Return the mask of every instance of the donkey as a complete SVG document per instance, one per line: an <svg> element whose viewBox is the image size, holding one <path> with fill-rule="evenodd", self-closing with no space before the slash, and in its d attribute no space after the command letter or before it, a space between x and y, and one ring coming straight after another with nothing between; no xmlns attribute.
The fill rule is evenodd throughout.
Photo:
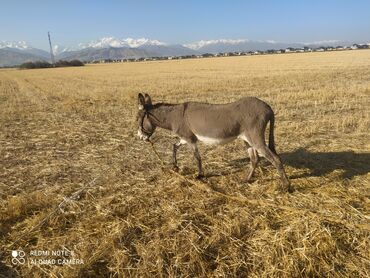
<svg viewBox="0 0 370 278"><path fill-rule="evenodd" d="M259 155L264 157L275 166L279 173L285 190L292 191L291 187L280 158L276 152L274 140L274 112L268 104L257 98L253 97L245 97L235 102L224 104L214 104L194 102L187 102L179 104L175 104L161 103L153 104L150 95L138 93L138 112L137 116L138 126L138 135L141 140L148 141L154 132L157 126L171 131L179 137L179 141L173 145L173 154L172 161L174 170L178 170L176 154L181 145L187 144L192 151L197 162L198 170L198 179L203 177L201 157L198 150L197 143L199 141L209 144L221 144L229 142L239 138L245 142L250 158L250 169L245 181L250 182L259 161ZM265 142L265 130L268 122L270 122L269 137L268 147Z"/></svg>

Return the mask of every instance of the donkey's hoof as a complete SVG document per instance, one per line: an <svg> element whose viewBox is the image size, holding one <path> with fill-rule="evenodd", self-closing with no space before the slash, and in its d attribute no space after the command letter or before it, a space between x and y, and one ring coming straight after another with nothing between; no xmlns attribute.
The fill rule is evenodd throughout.
<svg viewBox="0 0 370 278"><path fill-rule="evenodd" d="M244 182L247 184L252 184L255 180L252 178L248 178L248 177L244 179Z"/></svg>
<svg viewBox="0 0 370 278"><path fill-rule="evenodd" d="M172 168L173 171L175 172L179 172L179 167L176 165L175 164Z"/></svg>
<svg viewBox="0 0 370 278"><path fill-rule="evenodd" d="M290 180L287 180L283 182L283 185L286 191L286 192L291 193L293 193L294 190L289 181Z"/></svg>
<svg viewBox="0 0 370 278"><path fill-rule="evenodd" d="M205 178L204 174L198 174L198 176L197 174L195 178L198 180L201 180Z"/></svg>
<svg viewBox="0 0 370 278"><path fill-rule="evenodd" d="M284 184L281 188L281 191L285 193L287 192L288 193L292 193L294 192L294 188L289 184L289 185Z"/></svg>

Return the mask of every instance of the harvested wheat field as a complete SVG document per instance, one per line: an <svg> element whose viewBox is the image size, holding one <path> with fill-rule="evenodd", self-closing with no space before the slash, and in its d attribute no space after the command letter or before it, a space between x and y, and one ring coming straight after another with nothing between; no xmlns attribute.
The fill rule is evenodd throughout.
<svg viewBox="0 0 370 278"><path fill-rule="evenodd" d="M369 119L370 96L370 50L358 50L324 53L288 54L92 65L83 67L34 70L0 70L0 240L1 254L0 273L6 277L243 277L370 277L369 173L370 169ZM149 92L154 102L205 101L215 103L226 103L244 96L257 96L271 105L276 114L275 143L295 192L289 194L280 191L281 182L275 168L264 159L258 166L253 184L245 184L243 180L247 173L249 160L243 141L237 141L221 146L199 145L206 177L204 181L195 181L196 165L190 151L185 147L179 150L180 176L171 171L172 145L177 139L165 130L157 129L152 139L159 157L166 163L163 167L151 145L137 139L137 96L139 92ZM25 251L25 263L12 263L11 250ZM51 254L56 250L64 250L67 254Z"/></svg>

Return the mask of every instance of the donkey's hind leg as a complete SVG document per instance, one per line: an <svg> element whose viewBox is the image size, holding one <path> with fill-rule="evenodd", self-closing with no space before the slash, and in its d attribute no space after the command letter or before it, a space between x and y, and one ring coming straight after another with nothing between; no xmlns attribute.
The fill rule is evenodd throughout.
<svg viewBox="0 0 370 278"><path fill-rule="evenodd" d="M250 159L250 169L248 174L246 178L246 182L250 182L251 179L254 173L256 167L259 161L259 156L257 150L251 147L248 148L248 152Z"/></svg>
<svg viewBox="0 0 370 278"><path fill-rule="evenodd" d="M251 179L253 175L259 161L259 156L256 148L252 147L250 138L245 134L244 134L240 136L243 140L247 148L248 153L250 160L250 169L248 174L245 180L246 182L250 182Z"/></svg>
<svg viewBox="0 0 370 278"><path fill-rule="evenodd" d="M278 171L282 181L285 190L289 191L287 192L292 192L292 187L291 189L290 183L286 175L283 165L279 156L271 151L265 144L261 144L256 147L258 152L274 165L275 167Z"/></svg>
<svg viewBox="0 0 370 278"><path fill-rule="evenodd" d="M198 173L197 178L200 179L204 177L203 171L202 169L202 165L201 156L200 156L198 148L196 143L190 143L192 144L188 144L190 148L193 152L193 154L197 162L198 169Z"/></svg>

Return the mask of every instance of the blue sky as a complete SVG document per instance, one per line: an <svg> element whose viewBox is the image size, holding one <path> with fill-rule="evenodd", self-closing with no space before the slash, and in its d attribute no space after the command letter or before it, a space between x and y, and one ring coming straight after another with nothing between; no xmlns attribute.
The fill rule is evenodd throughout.
<svg viewBox="0 0 370 278"><path fill-rule="evenodd" d="M265 0L261 1L191 0L153 0L119 1L107 0L97 1L69 0L63 1L29 0L2 0L0 7L0 40L11 41L25 40L32 45L44 49L48 49L47 31L51 31L54 43L69 46L75 45L80 42L86 42L108 36L123 38L131 37L136 38L144 37L171 43L186 43L193 42L203 39L233 39L270 40L289 42L308 42L326 40L334 40L364 42L370 41L370 1L362 0L323 0L299 1L283 0L277 1Z"/></svg>

